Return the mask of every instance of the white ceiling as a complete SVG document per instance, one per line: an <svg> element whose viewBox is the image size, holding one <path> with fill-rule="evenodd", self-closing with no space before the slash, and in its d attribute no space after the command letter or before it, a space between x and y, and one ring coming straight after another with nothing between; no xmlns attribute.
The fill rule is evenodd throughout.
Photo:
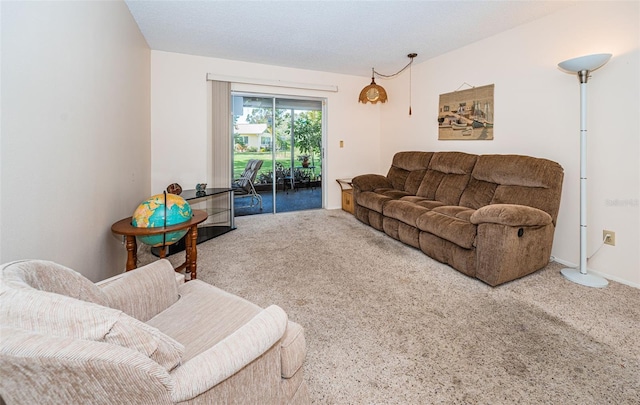
<svg viewBox="0 0 640 405"><path fill-rule="evenodd" d="M393 74L409 62L408 53L418 53L415 64L542 17L575 3L575 1L491 1L487 0L447 1L361 1L324 1L310 0L288 1L207 1L125 0L150 49L242 61L362 76L370 76L372 67L382 74Z"/></svg>

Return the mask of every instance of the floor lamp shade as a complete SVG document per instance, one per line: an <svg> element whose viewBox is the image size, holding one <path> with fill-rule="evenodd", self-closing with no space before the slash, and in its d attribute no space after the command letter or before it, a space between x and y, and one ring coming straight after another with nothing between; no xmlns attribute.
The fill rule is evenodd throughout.
<svg viewBox="0 0 640 405"><path fill-rule="evenodd" d="M571 59L559 63L558 66L563 70L570 73L577 73L581 71L587 71L591 72L599 68L608 62L612 55L610 54L594 54Z"/></svg>
<svg viewBox="0 0 640 405"><path fill-rule="evenodd" d="M612 55L610 54L593 54L564 61L558 64L561 69L569 73L577 74L580 84L580 262L578 268L565 268L561 270L562 275L571 281L585 286L602 288L608 286L608 281L600 276L587 273L587 195L586 191L587 177L586 153L587 141L586 109L587 105L587 83L591 72L601 67L608 62Z"/></svg>

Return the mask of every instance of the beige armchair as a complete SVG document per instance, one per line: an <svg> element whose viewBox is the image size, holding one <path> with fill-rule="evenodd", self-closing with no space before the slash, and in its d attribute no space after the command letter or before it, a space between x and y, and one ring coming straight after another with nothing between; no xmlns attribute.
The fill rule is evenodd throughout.
<svg viewBox="0 0 640 405"><path fill-rule="evenodd" d="M273 305L265 309L199 280L184 283L165 259L95 284L75 271L51 262L30 260L4 264L0 270L0 395L7 404L256 404L305 404L309 402L307 387L303 377L303 364L306 352L303 328L288 320L286 314L280 307Z"/></svg>

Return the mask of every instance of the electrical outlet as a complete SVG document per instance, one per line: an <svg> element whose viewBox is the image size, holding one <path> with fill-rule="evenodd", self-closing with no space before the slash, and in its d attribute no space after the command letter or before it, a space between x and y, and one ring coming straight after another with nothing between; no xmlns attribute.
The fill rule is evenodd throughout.
<svg viewBox="0 0 640 405"><path fill-rule="evenodd" d="M603 230L603 237L604 243L613 246L615 246L615 232L607 230Z"/></svg>

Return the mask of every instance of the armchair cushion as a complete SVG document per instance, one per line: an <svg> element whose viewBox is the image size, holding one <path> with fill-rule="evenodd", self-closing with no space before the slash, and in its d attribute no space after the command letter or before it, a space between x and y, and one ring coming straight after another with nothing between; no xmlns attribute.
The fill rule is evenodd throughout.
<svg viewBox="0 0 640 405"><path fill-rule="evenodd" d="M166 404L171 402L169 391L173 389L174 381L166 370L137 351L127 350L120 347L99 342L68 337L53 336L0 324L0 336L2 336L0 347L0 392L7 404L115 404ZM131 386L139 388L131 390Z"/></svg>
<svg viewBox="0 0 640 405"><path fill-rule="evenodd" d="M2 282L13 288L24 289L29 289L33 288L37 290L46 291L85 301L107 306L108 304L108 298L100 288L79 273L62 265L50 261L40 260L22 260L5 264L0 271Z"/></svg>
<svg viewBox="0 0 640 405"><path fill-rule="evenodd" d="M178 287L176 280L176 273L168 259L163 259L154 262L130 272L125 273L113 280L109 279L102 284L97 284L107 299L110 307L120 310L144 323L177 302L179 298Z"/></svg>
<svg viewBox="0 0 640 405"><path fill-rule="evenodd" d="M34 288L28 285L26 280L20 281L20 275L25 273L15 269L21 263L14 263L3 267L3 277L0 289L0 320L2 324L52 336L67 337L109 343L137 351L154 360L169 371L180 363L184 348L181 344L152 327L117 310L64 295ZM67 273L66 288L73 292L75 283L82 276L71 270L58 265L51 265L52 273L56 273L56 285L65 283L63 274ZM47 288L51 286L44 280L37 280L30 276L29 282L36 286ZM35 263L44 270L48 262ZM79 289L83 288L81 283Z"/></svg>
<svg viewBox="0 0 640 405"><path fill-rule="evenodd" d="M182 359L184 363L216 344L239 328L261 312L262 308L239 297L199 280L192 280L180 286L179 290L181 297L177 303L148 321L147 324L156 328L184 345L186 350Z"/></svg>
<svg viewBox="0 0 640 405"><path fill-rule="evenodd" d="M284 333L287 325L287 315L280 307L273 305L261 311L238 329L213 346L183 364L172 373L176 385L173 394L173 398L176 402L189 400L208 390L236 373L259 357L280 340Z"/></svg>

